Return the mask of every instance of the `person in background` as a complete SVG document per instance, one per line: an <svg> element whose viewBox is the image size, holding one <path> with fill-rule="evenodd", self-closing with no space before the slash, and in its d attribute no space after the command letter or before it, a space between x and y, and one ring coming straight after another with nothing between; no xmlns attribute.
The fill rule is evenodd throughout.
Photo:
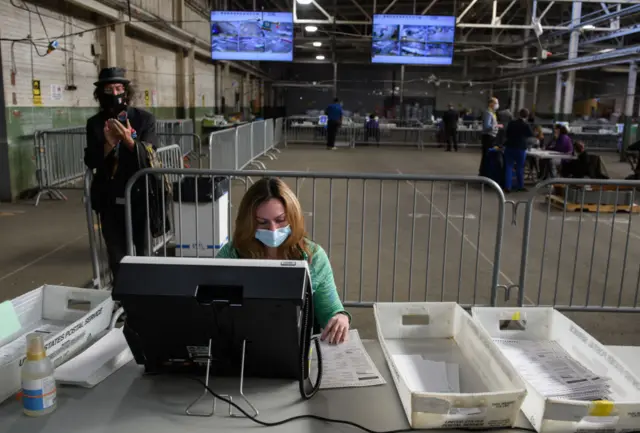
<svg viewBox="0 0 640 433"><path fill-rule="evenodd" d="M115 281L120 261L127 253L125 226L125 186L130 178L141 168L140 154L145 158L143 142L149 144L156 144L156 120L152 114L130 106L133 95L133 88L126 78L124 69L112 67L103 69L95 83L94 98L98 101L100 109L97 114L88 119L86 127L87 143L85 150L84 161L87 167L95 171L91 186L90 198L93 210L98 214L107 251L109 265ZM144 255L145 243L146 200L142 194L145 187L133 189L131 194L132 207L133 241L138 255Z"/></svg>
<svg viewBox="0 0 640 433"><path fill-rule="evenodd" d="M584 178L589 176L589 156L585 149L585 144L579 140L574 143L574 149L577 159L568 161L562 168L562 176L569 178Z"/></svg>
<svg viewBox="0 0 640 433"><path fill-rule="evenodd" d="M534 136L528 121L529 111L523 108L519 112L519 118L510 122L507 127L505 133L506 138L504 151L505 173L504 189L506 193L511 192L513 172L514 165L515 163L517 183L516 187L517 191L527 191L524 187L524 169L526 158L526 153L528 146L528 139Z"/></svg>
<svg viewBox="0 0 640 433"><path fill-rule="evenodd" d="M538 125L534 127L533 132L533 137L536 141L535 145L532 147L539 148L543 148L544 146L544 141L545 139L542 127Z"/></svg>
<svg viewBox="0 0 640 433"><path fill-rule="evenodd" d="M328 120L327 127L327 149L335 150L335 143L337 134L340 127L342 123L343 115L343 110L342 105L339 98L335 98L332 104L328 106L325 112L327 116Z"/></svg>
<svg viewBox="0 0 640 433"><path fill-rule="evenodd" d="M482 127L481 144L482 155L479 170L479 176L484 176L487 174L486 163L486 157L487 153L495 144L498 128L498 122L496 116L496 112L499 108L499 102L497 98L493 97L490 98L488 107L482 116Z"/></svg>
<svg viewBox="0 0 640 433"><path fill-rule="evenodd" d="M443 115L442 119L443 123L443 130L445 138L447 144L446 151L451 151L453 143L453 148L457 153L458 149L457 136L457 131L459 118L459 114L454 108L453 104L449 104L448 109Z"/></svg>
<svg viewBox="0 0 640 433"><path fill-rule="evenodd" d="M506 128L510 122L515 118L509 107L505 107L505 108L501 110L496 112L498 123L501 127L498 132L496 140L497 141L497 145L502 146L506 139ZM511 101L509 101L510 106Z"/></svg>
<svg viewBox="0 0 640 433"><path fill-rule="evenodd" d="M339 298L329 258L321 246L309 239L306 233L303 215L299 201L293 192L282 180L275 178L262 178L251 186L242 198L238 210L233 238L219 250L217 258L237 258L283 260L304 260L308 262L313 293L315 323L323 329L321 339L335 345L347 341L351 317L345 310Z"/></svg>
<svg viewBox="0 0 640 433"><path fill-rule="evenodd" d="M573 155L573 144L566 126L561 124L556 124L554 127L554 138L551 143L547 146L547 150L549 150L569 155ZM552 177L557 177L558 171L558 166L555 162L551 161L547 164L548 174ZM560 164L561 166L567 163L563 160Z"/></svg>

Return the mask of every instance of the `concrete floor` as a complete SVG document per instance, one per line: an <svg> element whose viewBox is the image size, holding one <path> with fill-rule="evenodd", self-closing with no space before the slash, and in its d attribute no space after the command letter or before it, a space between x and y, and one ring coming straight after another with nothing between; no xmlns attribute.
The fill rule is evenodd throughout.
<svg viewBox="0 0 640 433"><path fill-rule="evenodd" d="M337 285L343 299L350 303L384 301L456 301L464 305L487 305L491 300L491 279L495 261L499 206L498 195L491 188L460 181L412 181L343 179L338 174L336 179L291 178L286 180L297 192L304 209L308 233L330 254ZM601 306L635 306L640 256L638 216L601 214L596 222L594 215L567 214L563 224L563 212L549 209L538 199L534 208L524 294L524 304L552 304ZM45 283L85 286L91 278L86 222L80 192L71 191L67 202L43 201L38 208L28 205L0 205L0 237L8 247L0 251L0 300L9 299ZM305 172L440 175L476 175L479 156L476 148L457 153L444 153L441 149L379 148L341 149L331 153L322 147L292 146L282 152L276 161L263 159L268 169ZM567 314L605 344L640 345L640 315L621 313L571 313ZM519 205L514 226L512 222L513 207L506 205L499 278L500 285L511 286L519 282L524 221L524 206ZM375 332L370 309L351 308L355 325L365 337L373 337ZM629 167L616 162L616 155L605 155L611 177L624 177L629 171ZM235 209L245 187L239 182L234 182L231 199ZM505 301L503 292L498 292L498 305L515 305L518 290L513 290L509 301ZM507 200L519 201L530 199L532 192L508 195Z"/></svg>

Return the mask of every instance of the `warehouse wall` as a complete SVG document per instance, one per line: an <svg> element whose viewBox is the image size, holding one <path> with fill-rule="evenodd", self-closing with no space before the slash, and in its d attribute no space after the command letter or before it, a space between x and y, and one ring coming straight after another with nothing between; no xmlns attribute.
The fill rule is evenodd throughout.
<svg viewBox="0 0 640 433"><path fill-rule="evenodd" d="M20 39L31 34L35 41L35 45L2 41L2 52L7 128L12 195L34 185L35 164L33 158L33 134L35 130L63 127L86 123L86 118L95 113L96 105L92 98L93 84L98 73L91 51L91 44L98 44L96 31L59 40L60 48L46 56L47 44L45 30L50 35L68 34L98 26L88 15L68 17L44 8L39 9L42 16L42 24L37 14L13 7L7 0L0 4L0 15L2 22L2 37ZM34 101L32 89L32 80L40 80L41 98Z"/></svg>
<svg viewBox="0 0 640 433"><path fill-rule="evenodd" d="M155 114L158 119L171 119L177 117L178 103L176 92L176 79L185 79L182 75L178 75L176 53L171 47L152 44L136 38L126 37L125 41L126 59L126 66L128 77L134 82L137 93L134 105L147 109Z"/></svg>
<svg viewBox="0 0 640 433"><path fill-rule="evenodd" d="M116 59L116 36L113 29L96 31L96 27L105 25L102 21L78 8L71 7L62 0L52 0L47 7L39 6L42 23L32 4L31 12L13 7L8 1L0 2L0 20L3 39L22 39L31 34L36 42L35 47L27 43L14 43L3 41L1 46L6 110L11 192L10 197L4 195L0 199L15 198L19 193L36 185L34 156L33 135L36 130L83 125L88 117L96 113L97 107L92 95L100 66L107 66L105 59ZM137 96L133 103L152 112L160 119L176 118L183 112L182 107L188 106L188 53L169 45L163 45L147 35L136 34L127 29L125 40L125 65L108 64L108 66L125 66L137 90ZM214 68L211 60L196 58L195 67L195 112L196 120L213 113L215 101ZM206 40L209 34L209 23L202 13L185 6L185 28ZM172 0L132 0L132 7L141 7L169 21L173 18ZM233 94L239 87L244 76L232 69L222 88L227 88L227 103L235 100ZM59 39L59 49L45 56L47 44L46 33L50 36L75 33L83 30L87 31L76 36ZM34 102L31 80L40 80L42 97ZM180 96L180 85L185 91L185 102ZM93 55L101 49L101 56Z"/></svg>

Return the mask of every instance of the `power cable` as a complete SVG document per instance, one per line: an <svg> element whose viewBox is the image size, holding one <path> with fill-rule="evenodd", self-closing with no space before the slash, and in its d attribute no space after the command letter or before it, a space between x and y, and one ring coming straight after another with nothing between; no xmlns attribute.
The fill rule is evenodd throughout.
<svg viewBox="0 0 640 433"><path fill-rule="evenodd" d="M236 409L248 419L259 425L266 427L277 427L297 420L308 419L329 423L347 425L358 429L368 433L408 433L422 431L419 429L407 428L383 431L378 431L370 429L352 421L336 419L310 414L296 416L277 421L269 422L261 420L256 417L251 415L236 403L228 399L221 396L215 392L200 379L195 377L189 378L199 383L214 397L230 405ZM495 428L460 428L457 430L474 432L495 431ZM511 428L509 430L515 433L520 432L536 432L536 430L527 428Z"/></svg>

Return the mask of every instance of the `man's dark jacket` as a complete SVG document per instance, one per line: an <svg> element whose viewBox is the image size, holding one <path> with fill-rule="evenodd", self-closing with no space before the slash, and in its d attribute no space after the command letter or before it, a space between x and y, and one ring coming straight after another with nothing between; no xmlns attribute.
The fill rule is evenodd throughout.
<svg viewBox="0 0 640 433"><path fill-rule="evenodd" d="M506 140L504 144L505 147L526 150L528 147L528 138L533 137L533 133L529 124L523 119L519 118L508 123L505 136Z"/></svg>
<svg viewBox="0 0 640 433"><path fill-rule="evenodd" d="M444 126L444 131L456 131L458 126L458 122L459 116L458 112L452 109L450 109L444 113L442 118Z"/></svg>
<svg viewBox="0 0 640 433"><path fill-rule="evenodd" d="M103 130L108 117L103 111L88 119L86 128L87 138L84 161L88 168L96 170L91 188L92 208L99 213L113 207L116 203L116 199L124 198L125 185L132 175L140 169L148 167L146 151L141 143L156 146L157 142L156 131L156 121L152 114L136 108L128 107L127 114L132 128L137 134L133 151L123 144L118 145L117 158L115 149L108 155L104 157L104 146L106 141ZM144 181L141 177L141 182L137 183L132 192L132 203L146 203L135 198L142 196L145 188ZM144 211L143 207L140 211Z"/></svg>

